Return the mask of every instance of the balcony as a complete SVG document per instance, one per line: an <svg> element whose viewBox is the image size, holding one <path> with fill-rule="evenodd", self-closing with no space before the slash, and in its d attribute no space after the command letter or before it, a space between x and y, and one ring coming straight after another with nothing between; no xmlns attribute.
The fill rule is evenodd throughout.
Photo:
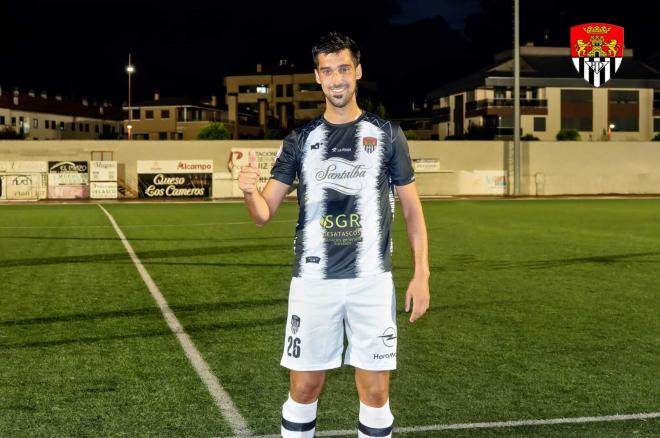
<svg viewBox="0 0 660 438"><path fill-rule="evenodd" d="M446 122L450 120L450 108L448 107L444 107L440 108L434 108L431 113L431 117L432 123L435 123Z"/></svg>
<svg viewBox="0 0 660 438"><path fill-rule="evenodd" d="M504 98L499 98L495 99L486 99L466 102L466 117L472 117L493 114L506 114L513 111L514 99ZM528 115L547 115L547 99L520 99L521 114Z"/></svg>

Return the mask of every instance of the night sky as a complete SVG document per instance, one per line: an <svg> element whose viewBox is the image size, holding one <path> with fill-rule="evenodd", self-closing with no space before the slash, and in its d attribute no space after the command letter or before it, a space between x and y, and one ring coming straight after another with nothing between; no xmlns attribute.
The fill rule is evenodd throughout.
<svg viewBox="0 0 660 438"><path fill-rule="evenodd" d="M269 64L285 59L311 71L310 49L319 36L331 30L339 30L351 35L362 48L364 77L378 84L378 95L393 116L404 113L414 99L419 103L430 90L491 63L495 53L512 45L512 0L354 0L350 2L270 1L243 0L239 2L200 0L177 1L113 0L3 0L0 10L0 84L5 92L17 87L78 98L110 99L119 105L126 98L127 80L125 66L130 51L137 69L133 83L136 100L150 98L157 89L162 95L223 96L222 76L254 72L256 62ZM603 21L625 26L626 46L635 48L636 57L660 69L660 26L652 7L657 1L616 1L584 2L562 0L551 2L521 0L521 42L533 41L538 45L551 45L568 46L569 26L586 22Z"/></svg>

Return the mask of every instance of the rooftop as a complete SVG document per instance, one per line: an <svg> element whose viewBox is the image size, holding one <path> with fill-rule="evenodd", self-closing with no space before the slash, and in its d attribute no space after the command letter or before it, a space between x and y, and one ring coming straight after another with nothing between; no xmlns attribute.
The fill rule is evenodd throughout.
<svg viewBox="0 0 660 438"><path fill-rule="evenodd" d="M131 103L131 107L178 107L191 106L219 111L222 109L218 107L211 105L210 102L204 102L204 101L187 97L164 97L161 98Z"/></svg>
<svg viewBox="0 0 660 438"><path fill-rule="evenodd" d="M57 115L61 115L119 121L123 119L123 113L121 108L115 107L106 102L101 105L93 105L86 99L82 99L78 101L63 99L59 96L54 98L46 95L38 95L29 93L25 94L15 91L11 93L1 92L0 97L0 108L4 108L13 110Z"/></svg>
<svg viewBox="0 0 660 438"><path fill-rule="evenodd" d="M544 47L522 46L520 56L520 68L521 86L529 86L584 87L589 86L577 73L571 61L569 48L557 47ZM430 99L447 96L464 91L486 86L513 86L513 69L514 65L512 50L496 54L496 62L469 75L459 80L448 83L430 92L426 97ZM660 88L660 73L632 56L632 49L626 49L623 61L615 76L603 88Z"/></svg>

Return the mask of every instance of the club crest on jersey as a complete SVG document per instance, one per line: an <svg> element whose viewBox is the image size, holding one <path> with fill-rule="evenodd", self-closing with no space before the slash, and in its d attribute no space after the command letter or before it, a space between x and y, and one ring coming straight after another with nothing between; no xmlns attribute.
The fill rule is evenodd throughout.
<svg viewBox="0 0 660 438"><path fill-rule="evenodd" d="M598 87L608 82L618 70L623 59L624 45L624 31L623 27L605 23L587 23L571 27L570 32L571 56L573 64L579 75L593 86Z"/></svg>
<svg viewBox="0 0 660 438"><path fill-rule="evenodd" d="M291 330L294 335L298 332L300 325L301 321L300 317L296 315L292 315L291 320Z"/></svg>
<svg viewBox="0 0 660 438"><path fill-rule="evenodd" d="M374 137L363 137L363 147L366 152L370 154L374 151L377 145L377 139Z"/></svg>

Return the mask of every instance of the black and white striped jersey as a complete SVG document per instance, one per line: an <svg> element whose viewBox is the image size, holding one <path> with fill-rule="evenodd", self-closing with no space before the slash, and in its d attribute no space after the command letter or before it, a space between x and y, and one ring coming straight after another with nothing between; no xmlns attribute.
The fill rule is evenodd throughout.
<svg viewBox="0 0 660 438"><path fill-rule="evenodd" d="M391 253L392 249L391 230L394 212L393 185L404 186L415 180L406 139L400 127L373 114L364 112L356 121L345 124L332 124L320 117L291 132L283 142L270 177L290 186L297 176L299 180L298 194L299 214L294 245L295 260L293 273L295 277L331 279L368 277L391 270Z"/></svg>

